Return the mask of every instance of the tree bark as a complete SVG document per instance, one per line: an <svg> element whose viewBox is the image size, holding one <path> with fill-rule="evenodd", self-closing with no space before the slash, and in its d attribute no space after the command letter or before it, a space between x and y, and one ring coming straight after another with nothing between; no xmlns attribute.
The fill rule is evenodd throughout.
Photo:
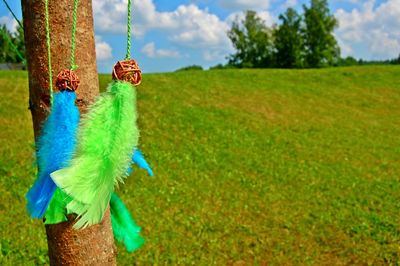
<svg viewBox="0 0 400 266"><path fill-rule="evenodd" d="M116 265L116 251L114 243L109 209L101 223L82 230L71 229L75 218L70 214L68 222L55 225L46 225L50 265ZM35 140L40 133L41 125L48 115L50 106L47 51L45 21L45 9L43 0L22 0L22 7L25 39L29 78L29 90L30 94L29 105L32 115ZM92 8L92 0L80 0L78 8L78 17L76 39L75 61L79 67L76 72L81 82L77 92L77 104L81 112L85 113L88 106L99 93L99 84L96 66ZM70 67L73 1L69 0L49 1L49 19L50 25L53 85L55 89L55 77L61 71Z"/></svg>

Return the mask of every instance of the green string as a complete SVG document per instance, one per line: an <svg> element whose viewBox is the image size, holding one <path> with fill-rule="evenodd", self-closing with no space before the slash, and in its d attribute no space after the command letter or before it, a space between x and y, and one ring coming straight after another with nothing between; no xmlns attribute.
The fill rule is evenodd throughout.
<svg viewBox="0 0 400 266"><path fill-rule="evenodd" d="M15 14L10 7L6 1L7 0L3 0L4 3L7 8L17 22L21 28L21 29L23 28L22 24L17 18Z"/></svg>
<svg viewBox="0 0 400 266"><path fill-rule="evenodd" d="M76 32L77 20L78 2L79 2L78 0L74 0L73 20L72 29L72 35L71 42L72 40L71 47L70 65L70 69L72 70L76 70L78 67L75 63L75 56L76 38Z"/></svg>
<svg viewBox="0 0 400 266"><path fill-rule="evenodd" d="M128 0L128 6L127 23L127 50L126 54L125 59L130 59L131 51L131 0Z"/></svg>
<svg viewBox="0 0 400 266"><path fill-rule="evenodd" d="M26 65L26 61L25 59L19 51L17 47L14 44L12 40L8 34L7 34L2 30L0 30L1 33L5 40L6 39L8 41L11 46L15 51L18 57L22 60L22 64L25 65Z"/></svg>
<svg viewBox="0 0 400 266"><path fill-rule="evenodd" d="M53 103L53 84L52 71L51 52L51 46L50 31L49 18L48 1L50 0L45 0L45 14L46 34L47 49L48 61L48 66L49 80L49 84L50 98L51 106Z"/></svg>

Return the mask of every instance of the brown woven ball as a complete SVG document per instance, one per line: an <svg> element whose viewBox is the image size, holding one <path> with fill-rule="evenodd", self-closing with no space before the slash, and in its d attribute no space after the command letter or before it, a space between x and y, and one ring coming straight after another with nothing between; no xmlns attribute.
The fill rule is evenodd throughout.
<svg viewBox="0 0 400 266"><path fill-rule="evenodd" d="M129 82L136 86L140 84L142 80L142 75L138 65L136 61L134 60L121 60L123 61L119 61L114 65L113 69L112 78L115 80L120 80L124 81Z"/></svg>
<svg viewBox="0 0 400 266"><path fill-rule="evenodd" d="M72 70L66 69L65 69L58 74L56 80L56 87L57 87L59 91L69 90L70 91L76 91L80 83L80 81L77 75Z"/></svg>

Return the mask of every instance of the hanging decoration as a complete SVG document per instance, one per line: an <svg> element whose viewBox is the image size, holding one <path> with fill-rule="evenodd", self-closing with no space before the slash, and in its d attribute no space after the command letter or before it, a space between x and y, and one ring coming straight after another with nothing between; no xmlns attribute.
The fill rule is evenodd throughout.
<svg viewBox="0 0 400 266"><path fill-rule="evenodd" d="M37 161L39 170L37 180L27 194L28 208L29 212L33 218L42 218L56 189L56 185L50 177L50 173L64 167L71 158L75 145L75 135L79 122L79 111L75 104L76 94L72 91L65 90L55 93L53 104L51 107L51 112L43 126L41 134L37 142Z"/></svg>
<svg viewBox="0 0 400 266"><path fill-rule="evenodd" d="M75 230L101 222L103 218L105 211L108 206L115 185L123 179L129 166L132 148L138 145L139 134L136 124L136 109L134 105L136 97L131 85L125 82L116 81L107 88L107 92L101 95L98 99L90 108L88 114L84 117L78 133L78 143L75 155L68 166L51 174L53 181L73 199L67 206L68 211L78 215L78 220L74 226Z"/></svg>
<svg viewBox="0 0 400 266"><path fill-rule="evenodd" d="M79 111L75 104L76 96L75 91L79 85L79 80L75 73L68 70L62 72L58 75L56 85L59 91L53 95L53 89L52 70L50 46L50 35L48 13L48 0L45 1L46 25L46 32L48 59L49 87L51 103L51 111L41 130L41 134L37 142L37 150L38 176L36 181L26 195L27 201L27 207L29 212L33 218L42 218L46 211L56 189L56 185L50 177L51 173L66 166L66 162L70 160L75 147L76 133L79 123ZM74 59L71 63L73 66Z"/></svg>
<svg viewBox="0 0 400 266"><path fill-rule="evenodd" d="M77 18L78 0L74 0L74 4L70 68L62 71L57 75L56 84L58 91L53 94L53 86L51 58L51 46L48 10L48 0L45 0L47 49L48 59L49 87L51 103L51 111L43 126L37 147L37 159L39 171L37 179L27 194L28 210L32 217L37 218L45 217L44 224L57 224L68 220L67 214L79 213L79 209L92 209L84 202L77 200L58 187L50 177L50 173L66 167L70 169L72 156L75 152L76 140L80 116L79 110L75 104L76 96L75 92L80 82L75 72L76 68L74 53L76 43L75 38ZM109 157L103 161L104 165L98 164L90 170L102 169L104 175L96 175L101 179L94 179L92 185L96 185L96 181L102 182L105 175L112 173L110 180L114 180L112 185L107 182L102 183L109 186L106 194L113 190L116 181L120 181L124 175L129 175L132 170L129 161L125 166L125 159L117 158L118 153L127 149L113 149L112 144L127 143L126 147L134 147L133 156L128 155L128 160L146 170L151 177L153 172L140 151L136 148L138 140L138 131L135 123L136 117L134 88L130 84L139 85L141 81L141 73L136 62L132 60L125 60L117 63L114 68L113 75L114 82L110 85L108 89L92 107L91 111L83 121L81 132L84 145L80 149L93 148L85 155L90 157L98 151L106 151ZM124 244L129 252L136 250L145 242L140 235L141 228L134 221L123 203L116 193L112 193L110 200L111 219L113 232L116 239ZM92 137L88 137L94 128L99 128L101 117L105 117L109 123L103 128L103 132ZM100 136L107 136L108 141L106 145L99 147L95 138ZM130 34L129 32L127 55L130 54ZM84 156L75 156L75 160L88 159ZM134 121L130 128L125 122ZM113 128L108 136L107 127ZM132 118L127 119L129 113L134 114ZM128 11L128 21L130 20L130 11ZM128 29L130 33L130 23L128 22ZM121 175L126 167L126 173ZM119 174L114 174L115 168ZM88 222L83 227L92 223ZM118 122L114 128L114 122ZM123 92L128 89L128 93ZM130 1L128 5L130 10Z"/></svg>
<svg viewBox="0 0 400 266"><path fill-rule="evenodd" d="M112 196L115 186L125 178L131 161L132 149L138 146L139 132L136 122L137 117L136 108L136 91L134 86L141 83L141 72L136 62L130 59L130 13L131 0L128 0L128 37L127 54L125 60L117 62L113 70L113 81L108 87L105 93L101 94L95 103L91 105L88 112L82 120L78 135L78 142L75 154L68 166L51 174L53 181L72 199L67 205L67 213L74 213L78 215L74 228L79 229L101 222Z"/></svg>

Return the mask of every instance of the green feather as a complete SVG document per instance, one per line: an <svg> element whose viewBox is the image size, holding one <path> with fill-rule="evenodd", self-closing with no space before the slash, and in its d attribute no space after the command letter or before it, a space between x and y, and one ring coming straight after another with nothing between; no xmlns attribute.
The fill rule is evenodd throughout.
<svg viewBox="0 0 400 266"><path fill-rule="evenodd" d="M123 243L128 251L128 252L132 252L140 248L144 243L144 239L140 236L141 229L135 222L131 216L129 211L114 191L111 197L110 206L112 227L114 238L118 241ZM63 222L68 221L67 215L66 206L71 200L71 198L58 188L57 188L45 213L45 224L57 224Z"/></svg>
<svg viewBox="0 0 400 266"><path fill-rule="evenodd" d="M72 198L67 207L68 212L76 213L79 220L75 223L74 228L79 229L98 223L103 219L104 213L110 201L111 195L117 182L122 182L130 165L132 149L138 145L139 133L136 123L136 99L135 88L129 83L115 80L90 108L88 113L82 119L78 134L78 143L75 155L67 167L52 173L51 177L60 189Z"/></svg>
<svg viewBox="0 0 400 266"><path fill-rule="evenodd" d="M68 220L66 216L66 207L67 203L71 201L71 198L61 190L58 187L55 192L45 213L45 224L57 224Z"/></svg>
<svg viewBox="0 0 400 266"><path fill-rule="evenodd" d="M130 214L128 210L119 197L113 192L110 203L111 215L112 226L115 239L119 241L119 242L123 242L129 253L136 250L142 246L144 242L144 240L140 235L141 228L135 223Z"/></svg>
<svg viewBox="0 0 400 266"><path fill-rule="evenodd" d="M144 239L140 236L141 229L135 222L131 216L129 211L114 191L111 197L110 205L112 228L114 236L116 240L123 243L128 251L128 252L132 252L140 248L144 243ZM71 200L71 198L61 190L57 188L45 213L45 224L57 224L63 222L68 221L66 206Z"/></svg>

